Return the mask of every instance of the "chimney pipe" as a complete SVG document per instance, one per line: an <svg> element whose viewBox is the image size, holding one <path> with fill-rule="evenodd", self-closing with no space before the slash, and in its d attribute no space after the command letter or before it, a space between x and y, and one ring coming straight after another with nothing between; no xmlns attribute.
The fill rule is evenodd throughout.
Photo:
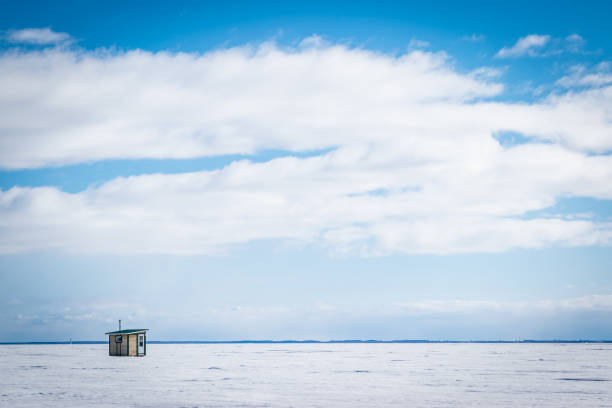
<svg viewBox="0 0 612 408"><path fill-rule="evenodd" d="M121 319L119 319L119 332L121 329Z"/></svg>

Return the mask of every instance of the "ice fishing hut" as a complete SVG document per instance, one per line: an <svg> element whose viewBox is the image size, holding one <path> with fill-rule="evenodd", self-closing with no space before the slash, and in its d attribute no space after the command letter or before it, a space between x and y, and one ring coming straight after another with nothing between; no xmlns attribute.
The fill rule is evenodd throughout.
<svg viewBox="0 0 612 408"><path fill-rule="evenodd" d="M119 330L105 333L109 336L109 356L146 356L146 333L149 329L121 329L121 321L119 321Z"/></svg>

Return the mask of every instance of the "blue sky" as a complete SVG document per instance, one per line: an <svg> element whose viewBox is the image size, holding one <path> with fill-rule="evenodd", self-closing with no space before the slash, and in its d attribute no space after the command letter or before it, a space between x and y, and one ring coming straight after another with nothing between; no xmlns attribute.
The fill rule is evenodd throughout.
<svg viewBox="0 0 612 408"><path fill-rule="evenodd" d="M152 338L166 340L305 339L595 339L612 338L612 123L611 11L608 3L523 2L505 6L481 2L423 4L419 2L345 2L208 4L203 2L57 3L20 2L4 5L0 18L0 308L0 341L99 340L122 317L127 326L150 327Z"/></svg>

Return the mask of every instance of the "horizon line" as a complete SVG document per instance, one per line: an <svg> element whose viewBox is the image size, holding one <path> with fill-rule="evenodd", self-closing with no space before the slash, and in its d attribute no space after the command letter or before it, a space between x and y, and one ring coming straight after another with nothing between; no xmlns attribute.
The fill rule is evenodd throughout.
<svg viewBox="0 0 612 408"><path fill-rule="evenodd" d="M612 339L538 339L504 340L437 340L415 339L385 340L378 340L370 339L366 340L352 339L347 339L343 340L148 340L147 343L152 344L348 344L399 344L404 343L421 344L434 343L432 344L455 343L479 343L483 344L492 343L502 344L506 343L511 344L518 344L525 343L529 344L538 343L550 344L555 343L612 343ZM107 344L109 341L93 340L71 341L28 341L0 342L0 345L59 345L82 344Z"/></svg>

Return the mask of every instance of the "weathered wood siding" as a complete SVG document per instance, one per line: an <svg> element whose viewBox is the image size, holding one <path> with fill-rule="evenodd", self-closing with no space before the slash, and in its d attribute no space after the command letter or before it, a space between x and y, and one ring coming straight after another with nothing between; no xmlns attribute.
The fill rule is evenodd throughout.
<svg viewBox="0 0 612 408"><path fill-rule="evenodd" d="M128 339L126 335L123 335L123 337L121 345L121 356L128 356Z"/></svg>
<svg viewBox="0 0 612 408"><path fill-rule="evenodd" d="M129 343L129 355L132 356L136 356L138 355L137 350L137 340L138 334L130 334L128 339Z"/></svg>
<svg viewBox="0 0 612 408"><path fill-rule="evenodd" d="M124 335L121 343L116 343L116 335L109 335L109 355L114 356L128 356L128 336ZM130 352L131 354L131 349Z"/></svg>
<svg viewBox="0 0 612 408"><path fill-rule="evenodd" d="M112 356L120 356L121 354L121 345L120 343L116 343L116 337L115 335L111 335L110 337L109 335L109 354Z"/></svg>

